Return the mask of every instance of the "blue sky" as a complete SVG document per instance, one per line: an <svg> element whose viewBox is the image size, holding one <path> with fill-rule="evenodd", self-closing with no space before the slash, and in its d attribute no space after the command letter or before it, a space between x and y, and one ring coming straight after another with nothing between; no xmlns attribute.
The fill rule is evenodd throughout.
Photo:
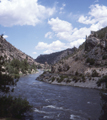
<svg viewBox="0 0 107 120"><path fill-rule="evenodd" d="M77 47L85 41L85 36L90 34L90 30L96 31L102 28L107 26L107 0L55 0L0 0L0 34L2 34L3 33L6 40L19 49L34 58L35 58L41 54L48 54L54 52L59 51L76 46Z"/></svg>

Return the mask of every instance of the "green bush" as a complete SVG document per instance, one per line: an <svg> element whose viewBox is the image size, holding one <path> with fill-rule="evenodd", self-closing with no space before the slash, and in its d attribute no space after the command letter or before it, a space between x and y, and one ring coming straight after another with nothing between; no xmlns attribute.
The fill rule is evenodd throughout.
<svg viewBox="0 0 107 120"><path fill-rule="evenodd" d="M78 71L76 71L75 74L77 77L79 75Z"/></svg>
<svg viewBox="0 0 107 120"><path fill-rule="evenodd" d="M28 74L29 72L30 74L32 69L36 70L37 67L36 66L34 63L31 65L29 65L28 61L27 63L27 59L20 61L17 59L13 59L13 60L7 63L5 63L5 66L7 71L10 75L13 74L11 75L15 74L19 74L20 69L23 74L27 74L26 70L27 72L28 70Z"/></svg>
<svg viewBox="0 0 107 120"><path fill-rule="evenodd" d="M23 74L27 74L26 70L23 68L21 70Z"/></svg>
<svg viewBox="0 0 107 120"><path fill-rule="evenodd" d="M20 76L19 74L14 74L14 78L17 79L18 78L19 80Z"/></svg>
<svg viewBox="0 0 107 120"><path fill-rule="evenodd" d="M12 66L8 65L7 65L6 69L10 75L11 74L14 73L14 68Z"/></svg>
<svg viewBox="0 0 107 120"><path fill-rule="evenodd" d="M101 86L102 83L105 83L106 85L106 89L107 87L107 75L104 76L100 79L97 81L97 86Z"/></svg>
<svg viewBox="0 0 107 120"><path fill-rule="evenodd" d="M90 63L90 65L94 65L95 61L95 59L91 58L87 58L86 63Z"/></svg>
<svg viewBox="0 0 107 120"><path fill-rule="evenodd" d="M80 59L77 57L76 56L75 61L78 61Z"/></svg>
<svg viewBox="0 0 107 120"><path fill-rule="evenodd" d="M52 80L52 83L55 79L53 76L51 80Z"/></svg>
<svg viewBox="0 0 107 120"><path fill-rule="evenodd" d="M102 58L104 60L106 60L107 59L107 55L103 55Z"/></svg>
<svg viewBox="0 0 107 120"><path fill-rule="evenodd" d="M1 71L0 74L0 92L9 93L7 92L13 91L13 88L9 86L14 86L18 81L18 77L17 79L13 79L12 76L4 74L1 74Z"/></svg>
<svg viewBox="0 0 107 120"><path fill-rule="evenodd" d="M92 77L98 77L99 75L100 74L96 72L98 71L94 70L92 72Z"/></svg>
<svg viewBox="0 0 107 120"><path fill-rule="evenodd" d="M0 99L0 117L9 117L21 119L23 116L24 118L24 113L28 112L26 111L31 111L32 106L28 104L30 103L25 99L23 99L19 97L18 98L10 96L1 96Z"/></svg>
<svg viewBox="0 0 107 120"><path fill-rule="evenodd" d="M73 79L74 82L75 80L75 83L79 81L79 78L76 76L74 76Z"/></svg>
<svg viewBox="0 0 107 120"><path fill-rule="evenodd" d="M68 79L67 79L66 83L70 83L72 81Z"/></svg>
<svg viewBox="0 0 107 120"><path fill-rule="evenodd" d="M82 82L85 82L86 80L84 75L82 75L81 79L82 77Z"/></svg>
<svg viewBox="0 0 107 120"><path fill-rule="evenodd" d="M31 70L29 68L28 73L32 74L31 73Z"/></svg>
<svg viewBox="0 0 107 120"><path fill-rule="evenodd" d="M57 82L60 83L64 80L60 78L57 78Z"/></svg>
<svg viewBox="0 0 107 120"><path fill-rule="evenodd" d="M15 69L14 72L15 74L19 74L19 70L17 69Z"/></svg>

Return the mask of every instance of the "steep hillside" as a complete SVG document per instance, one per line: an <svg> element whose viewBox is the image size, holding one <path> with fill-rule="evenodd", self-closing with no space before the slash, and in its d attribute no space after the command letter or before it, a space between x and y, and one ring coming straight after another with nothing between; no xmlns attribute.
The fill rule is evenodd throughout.
<svg viewBox="0 0 107 120"><path fill-rule="evenodd" d="M86 39L85 43L82 44L74 55L70 56L68 59L64 60L61 61L52 67L53 68L52 70L56 72L63 72L69 74L75 73L74 74L78 71L78 72L83 74L86 73L87 69L95 67L96 68L101 67L106 68L107 66L106 67L107 61L106 63L107 57L107 34L106 32L107 28L104 28L96 32L94 32L92 31L91 33ZM69 66L69 70L63 70L68 66ZM103 35L101 39L100 39L99 35Z"/></svg>
<svg viewBox="0 0 107 120"><path fill-rule="evenodd" d="M6 60L10 60L10 61L14 59L12 58L16 59L21 60L27 59L27 62L30 64L34 64L32 63L37 64L39 64L35 62L34 59L24 53L16 48L8 42L1 36L0 37L0 46L1 44L0 51L0 55L4 56Z"/></svg>
<svg viewBox="0 0 107 120"><path fill-rule="evenodd" d="M57 52L50 54L42 55L38 56L35 60L36 62L43 63L43 65L46 61L48 64L54 64L61 60L62 59L74 53L77 49L78 48L73 47L75 48L69 49L71 48L58 52Z"/></svg>
<svg viewBox="0 0 107 120"><path fill-rule="evenodd" d="M59 62L51 66L51 73L45 73L37 79L39 80L43 80L43 81L55 84L61 84L77 86L83 87L98 88L99 88L98 86L102 85L102 87L107 87L107 49L107 27L96 32L92 31L91 32L91 33L86 39L85 43L82 44L75 53L65 59L60 60ZM48 77L49 75L49 79ZM105 84L102 84L103 83Z"/></svg>

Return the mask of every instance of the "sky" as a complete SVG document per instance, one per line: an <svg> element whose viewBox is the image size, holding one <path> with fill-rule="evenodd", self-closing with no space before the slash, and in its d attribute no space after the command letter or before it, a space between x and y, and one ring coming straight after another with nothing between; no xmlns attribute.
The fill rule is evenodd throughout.
<svg viewBox="0 0 107 120"><path fill-rule="evenodd" d="M18 49L34 58L34 59L41 54L48 54L59 51L64 50L68 48L78 47L85 41L86 35L89 35L91 30L96 31L102 28L107 26L107 0L0 0L0 34L4 34L4 38Z"/></svg>

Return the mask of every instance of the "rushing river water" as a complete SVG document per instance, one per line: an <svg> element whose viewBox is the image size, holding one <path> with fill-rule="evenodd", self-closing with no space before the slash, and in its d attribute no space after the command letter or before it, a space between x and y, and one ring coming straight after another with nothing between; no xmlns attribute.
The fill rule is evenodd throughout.
<svg viewBox="0 0 107 120"><path fill-rule="evenodd" d="M14 92L13 95L18 96L22 96L23 98L27 98L27 99L34 108L34 112L32 114L32 118L28 118L27 116L26 120L32 120L30 119L37 120L98 120L99 117L101 112L101 107L100 102L101 104L101 98L99 94L100 90L82 88L67 86L53 85L39 81L35 80L41 73L41 70L39 73L35 74L28 75L20 78L19 82L18 82Z"/></svg>

